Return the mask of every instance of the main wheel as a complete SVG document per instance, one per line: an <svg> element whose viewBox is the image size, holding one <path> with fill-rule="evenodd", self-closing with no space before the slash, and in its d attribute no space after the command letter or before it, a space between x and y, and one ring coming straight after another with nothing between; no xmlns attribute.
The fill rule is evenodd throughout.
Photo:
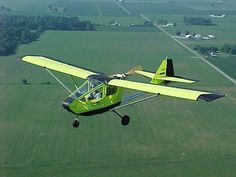
<svg viewBox="0 0 236 177"><path fill-rule="evenodd" d="M123 116L121 120L121 124L125 126L129 124L130 120L130 117L126 115L124 116Z"/></svg>
<svg viewBox="0 0 236 177"><path fill-rule="evenodd" d="M80 124L79 120L78 119L77 117L73 122L73 126L74 128L78 128Z"/></svg>

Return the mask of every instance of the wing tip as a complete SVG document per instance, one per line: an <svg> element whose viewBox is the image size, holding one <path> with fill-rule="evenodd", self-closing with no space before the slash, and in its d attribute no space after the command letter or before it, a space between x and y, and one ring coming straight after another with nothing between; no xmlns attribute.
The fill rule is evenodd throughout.
<svg viewBox="0 0 236 177"><path fill-rule="evenodd" d="M225 94L219 93L211 93L207 94L203 94L199 95L199 98L198 96L197 101L203 101L210 102L215 100L226 96Z"/></svg>
<svg viewBox="0 0 236 177"><path fill-rule="evenodd" d="M27 56L17 56L16 59L20 61L24 61L22 60Z"/></svg>
<svg viewBox="0 0 236 177"><path fill-rule="evenodd" d="M20 56L16 58L21 61L26 61L28 57L31 57L31 55L23 55L25 56Z"/></svg>

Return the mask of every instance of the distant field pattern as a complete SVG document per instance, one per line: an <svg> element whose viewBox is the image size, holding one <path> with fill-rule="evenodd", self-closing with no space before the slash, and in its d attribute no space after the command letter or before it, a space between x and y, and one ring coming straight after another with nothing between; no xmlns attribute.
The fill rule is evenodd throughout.
<svg viewBox="0 0 236 177"><path fill-rule="evenodd" d="M236 177L236 86L219 73L158 29L153 27L145 27L129 28L130 24L143 24L145 20L140 17L140 12L155 22L162 19L177 23L176 27L164 28L169 33L174 36L177 30L184 32L189 29L189 33L214 34L217 39L206 41L180 40L192 50L197 44L209 46L213 45L220 46L225 43L236 45L236 37L235 33L236 25L236 0L222 0L223 4L213 0L176 0L172 1L158 0L126 0L125 6L132 14L127 13L112 0L15 0L0 0L0 6L4 5L14 10L9 14L76 16L83 20L89 20L98 25L96 31L47 31L36 41L28 45L20 45L14 55L0 57L0 172L0 177L68 177L72 176L93 177L151 177L155 176L172 177ZM127 114L131 116L131 123L126 127L122 126L118 117L111 112L90 117L80 117L81 125L79 129L73 129L71 123L76 116L65 111L60 104L69 95L44 69L20 62L17 58L26 55L43 55L110 75L116 73L123 73L134 67L139 66L146 70L155 72L162 59L168 57L173 59L176 76L177 75L201 81L193 84L173 84L177 86L223 93L227 96L211 103L189 101L161 96L154 99L119 110L121 114ZM212 13L226 13L227 17L223 19L212 19L216 26L188 26L183 23L183 15L207 17ZM208 60L232 77L236 78L236 56L223 56ZM54 73L71 89L75 89L70 76ZM66 8L64 12L53 13L46 11L50 5L54 7ZM137 80L150 83L150 79L133 75L128 80ZM117 21L121 26L107 26L110 21ZM76 83L82 84L84 80L75 79ZM27 79L30 84L22 84L23 79ZM125 96L130 95L134 91L126 91Z"/></svg>
<svg viewBox="0 0 236 177"><path fill-rule="evenodd" d="M71 1L67 1L59 0L53 5L56 6L63 7L66 9L65 13L69 15L88 16L97 16L101 15L108 16L123 16L127 14L121 10L114 2L88 2L84 1L84 2Z"/></svg>

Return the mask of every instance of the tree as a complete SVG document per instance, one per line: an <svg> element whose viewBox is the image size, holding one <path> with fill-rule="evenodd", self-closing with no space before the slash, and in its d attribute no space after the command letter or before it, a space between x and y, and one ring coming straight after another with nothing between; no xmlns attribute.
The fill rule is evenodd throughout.
<svg viewBox="0 0 236 177"><path fill-rule="evenodd" d="M144 24L144 26L151 27L153 26L153 22L151 21L145 21Z"/></svg>
<svg viewBox="0 0 236 177"><path fill-rule="evenodd" d="M211 52L215 52L214 53L218 51L218 48L214 46L207 47L203 47L199 45L198 44L195 48L194 46L194 50L195 50L202 54L207 55L211 53Z"/></svg>
<svg viewBox="0 0 236 177"><path fill-rule="evenodd" d="M189 35L190 34L188 30L187 32L186 30L185 35Z"/></svg>
<svg viewBox="0 0 236 177"><path fill-rule="evenodd" d="M28 81L25 79L23 79L22 82L24 84L28 84Z"/></svg>
<svg viewBox="0 0 236 177"><path fill-rule="evenodd" d="M157 22L157 24L162 25L167 25L168 23L168 21L167 20L159 19Z"/></svg>
<svg viewBox="0 0 236 177"><path fill-rule="evenodd" d="M52 10L52 5L49 5L48 8L51 12Z"/></svg>
<svg viewBox="0 0 236 177"><path fill-rule="evenodd" d="M0 15L0 55L8 55L13 53L19 44L27 44L38 39L42 33L46 30L91 30L89 31L95 30L94 25L89 21L80 21L78 17L43 16L36 16L14 15L9 16L7 15Z"/></svg>
<svg viewBox="0 0 236 177"><path fill-rule="evenodd" d="M179 32L178 30L176 33L177 36L180 36L181 34L180 30Z"/></svg>
<svg viewBox="0 0 236 177"><path fill-rule="evenodd" d="M234 45L231 49L230 53L233 55L236 55L236 45Z"/></svg>
<svg viewBox="0 0 236 177"><path fill-rule="evenodd" d="M225 53L230 53L231 49L231 46L227 44L223 44L223 45L220 50Z"/></svg>
<svg viewBox="0 0 236 177"><path fill-rule="evenodd" d="M183 19L185 24L186 23L188 25L212 25L212 20L210 19L205 18L201 17L188 17L184 16Z"/></svg>

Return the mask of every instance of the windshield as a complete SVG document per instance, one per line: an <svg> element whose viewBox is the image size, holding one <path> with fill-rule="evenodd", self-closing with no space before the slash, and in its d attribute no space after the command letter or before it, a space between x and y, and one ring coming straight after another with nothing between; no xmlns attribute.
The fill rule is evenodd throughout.
<svg viewBox="0 0 236 177"><path fill-rule="evenodd" d="M78 98L88 92L92 89L102 84L103 83L97 80L89 80L87 81L76 90L72 93L71 97L76 98Z"/></svg>

